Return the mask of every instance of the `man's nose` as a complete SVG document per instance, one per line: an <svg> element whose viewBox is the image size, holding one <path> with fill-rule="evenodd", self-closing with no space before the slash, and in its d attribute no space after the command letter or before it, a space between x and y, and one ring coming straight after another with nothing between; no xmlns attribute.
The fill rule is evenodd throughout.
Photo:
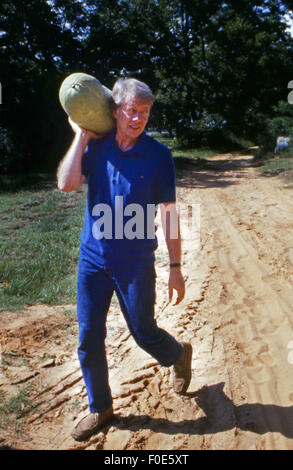
<svg viewBox="0 0 293 470"><path fill-rule="evenodd" d="M135 120L143 120L145 117L145 112L143 111L138 111L138 110L134 112L132 119Z"/></svg>

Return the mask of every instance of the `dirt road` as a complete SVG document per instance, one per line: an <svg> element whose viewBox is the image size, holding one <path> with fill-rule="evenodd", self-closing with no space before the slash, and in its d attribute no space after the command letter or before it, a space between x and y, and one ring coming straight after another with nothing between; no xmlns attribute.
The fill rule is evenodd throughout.
<svg viewBox="0 0 293 470"><path fill-rule="evenodd" d="M108 316L107 346L111 383L114 399L115 420L87 442L80 445L71 439L70 432L75 423L87 410L87 401L76 355L77 337L74 305L63 307L33 306L22 313L2 313L0 319L2 354L2 366L0 370L0 386L6 397L17 393L21 387L29 387L29 400L22 405L16 420L0 430L0 445L4 447L38 449L293 449L293 221L293 185L278 177L262 177L248 156L226 155L212 158L203 170L192 166L181 170L178 182L178 201L184 205L200 204L200 240L183 240L183 270L186 281L186 297L179 306L170 305L162 312L167 298L168 264L167 252L162 239L157 254L157 322L177 337L191 342L194 350L192 381L186 396L177 396L172 390L170 369L162 368L136 345L129 334L115 297Z"/></svg>

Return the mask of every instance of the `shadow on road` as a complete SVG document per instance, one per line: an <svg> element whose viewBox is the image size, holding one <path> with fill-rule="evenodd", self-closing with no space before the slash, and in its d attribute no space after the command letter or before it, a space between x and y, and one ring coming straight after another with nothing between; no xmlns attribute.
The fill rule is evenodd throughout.
<svg viewBox="0 0 293 470"><path fill-rule="evenodd" d="M205 413L204 417L177 422L173 422L167 419L155 419L145 415L140 416L130 415L126 417L116 417L114 425L119 429L126 429L134 431L141 429L149 429L155 432L159 432L171 435L179 433L195 435L214 434L230 430L236 428L246 431L250 431L259 434L264 434L270 432L276 432L281 434L288 438L293 438L293 406L285 407L269 404L265 405L259 403L247 404L236 406L231 399L227 397L223 390L225 383L221 383L211 386L206 386L195 392L186 394L190 399L194 399L198 407Z"/></svg>

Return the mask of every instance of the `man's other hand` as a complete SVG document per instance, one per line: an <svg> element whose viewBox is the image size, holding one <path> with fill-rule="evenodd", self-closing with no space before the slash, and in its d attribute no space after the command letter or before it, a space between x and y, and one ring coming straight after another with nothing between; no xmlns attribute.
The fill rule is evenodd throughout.
<svg viewBox="0 0 293 470"><path fill-rule="evenodd" d="M185 283L181 270L176 268L171 268L169 278L169 282L168 286L169 290L169 302L171 302L173 295L174 288L177 292L177 299L175 304L173 305L176 305L180 303L184 297L185 293Z"/></svg>

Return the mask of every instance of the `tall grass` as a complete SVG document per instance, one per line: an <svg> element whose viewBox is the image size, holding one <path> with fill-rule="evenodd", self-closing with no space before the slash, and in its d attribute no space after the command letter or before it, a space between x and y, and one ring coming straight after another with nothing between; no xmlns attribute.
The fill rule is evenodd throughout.
<svg viewBox="0 0 293 470"><path fill-rule="evenodd" d="M70 194L60 193L53 184L52 189L22 190L16 193L0 193L0 306L0 311L7 309L14 310L20 308L25 304L44 303L51 304L74 301L76 288L76 266L78 258L80 233L82 228L86 197L83 191L76 191Z"/></svg>

